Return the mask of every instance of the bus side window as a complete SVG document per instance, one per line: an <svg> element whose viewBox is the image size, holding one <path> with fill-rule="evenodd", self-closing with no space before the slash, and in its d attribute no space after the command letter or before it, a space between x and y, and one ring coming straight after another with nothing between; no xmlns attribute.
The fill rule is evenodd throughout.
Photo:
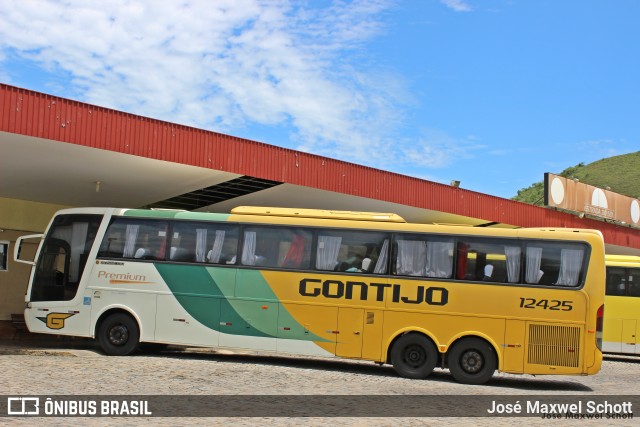
<svg viewBox="0 0 640 427"><path fill-rule="evenodd" d="M110 225L101 244L98 257L162 260L165 257L168 225L166 221L143 220L131 218L116 218Z"/></svg>
<svg viewBox="0 0 640 427"><path fill-rule="evenodd" d="M288 269L308 269L310 264L312 235L310 231L296 228L282 227L253 226L245 228L241 261L243 265Z"/></svg>
<svg viewBox="0 0 640 427"><path fill-rule="evenodd" d="M202 223L196 230L198 234L195 255L196 253L196 262L204 262L216 264L230 265L236 263L239 228L236 226L221 224L215 224L206 228L201 228ZM204 245L203 249L200 248Z"/></svg>
<svg viewBox="0 0 640 427"><path fill-rule="evenodd" d="M640 297L640 269L628 269L626 277L628 278L628 296Z"/></svg>
<svg viewBox="0 0 640 427"><path fill-rule="evenodd" d="M315 268L318 270L335 271L353 273L380 274L386 273L388 257L389 236L384 233L371 231L337 230L321 230L318 234L317 245L315 249L316 257L316 263Z"/></svg>
<svg viewBox="0 0 640 427"><path fill-rule="evenodd" d="M583 270L586 252L584 245L569 243L536 243L527 244L525 255L525 282L529 284L538 284L546 286L555 286L574 287L578 286L583 278L584 274Z"/></svg>
<svg viewBox="0 0 640 427"><path fill-rule="evenodd" d="M626 294L625 269L619 268L609 267L607 268L606 291L606 295L621 296Z"/></svg>
<svg viewBox="0 0 640 427"><path fill-rule="evenodd" d="M210 223L185 221L175 221L173 225L168 260L178 262L220 264L234 264L236 256L239 230L238 226L215 222Z"/></svg>
<svg viewBox="0 0 640 427"><path fill-rule="evenodd" d="M518 241L503 239L473 237L475 238L461 238L458 242L456 278L459 280L492 282L497 283L516 283L520 282L521 260L521 247ZM453 252L453 242L447 245L441 244L438 257L446 260L448 253Z"/></svg>

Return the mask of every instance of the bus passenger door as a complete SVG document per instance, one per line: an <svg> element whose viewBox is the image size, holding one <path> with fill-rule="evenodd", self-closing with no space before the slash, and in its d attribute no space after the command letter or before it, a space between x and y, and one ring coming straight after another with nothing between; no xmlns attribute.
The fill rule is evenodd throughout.
<svg viewBox="0 0 640 427"><path fill-rule="evenodd" d="M503 345L503 365L502 370L506 372L515 373L523 373L524 366L525 334L525 321L508 319L505 326L505 337Z"/></svg>
<svg viewBox="0 0 640 427"><path fill-rule="evenodd" d="M336 350L336 356L358 358L362 358L363 328L363 323L364 310L358 308L340 307L338 310L338 324L336 338L337 341Z"/></svg>
<svg viewBox="0 0 640 427"><path fill-rule="evenodd" d="M89 337L91 333L91 298L82 285L85 267L101 219L101 215L61 215L56 217L43 243L36 262L31 283L26 298L25 320L30 332L34 332ZM91 265L86 270L90 271Z"/></svg>
<svg viewBox="0 0 640 427"><path fill-rule="evenodd" d="M636 353L637 345L636 346L637 341L636 326L637 321L634 319L622 319L622 338L621 353L627 353L632 354Z"/></svg>

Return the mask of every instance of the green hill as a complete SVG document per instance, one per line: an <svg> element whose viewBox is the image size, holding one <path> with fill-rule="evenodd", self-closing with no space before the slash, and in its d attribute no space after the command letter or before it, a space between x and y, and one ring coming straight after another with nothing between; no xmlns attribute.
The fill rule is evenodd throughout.
<svg viewBox="0 0 640 427"><path fill-rule="evenodd" d="M605 189L609 187L611 191L635 198L640 198L640 151L638 152L602 159L587 165L580 163L563 171L558 175L570 178L577 178L584 183ZM544 182L537 182L529 187L519 190L516 196L511 200L542 206L544 202Z"/></svg>

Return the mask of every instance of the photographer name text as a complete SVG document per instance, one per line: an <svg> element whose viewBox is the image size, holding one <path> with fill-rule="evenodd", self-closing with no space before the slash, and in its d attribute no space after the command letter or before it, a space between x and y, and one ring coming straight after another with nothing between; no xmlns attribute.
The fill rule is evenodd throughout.
<svg viewBox="0 0 640 427"><path fill-rule="evenodd" d="M530 414L539 415L543 418L564 418L587 419L633 419L632 402L612 403L606 400L601 402L589 400L587 401L578 401L571 403L548 403L537 400L531 401L517 401L514 403L501 403L494 400L486 413L493 415L502 415L506 414L519 415L523 414L532 415Z"/></svg>

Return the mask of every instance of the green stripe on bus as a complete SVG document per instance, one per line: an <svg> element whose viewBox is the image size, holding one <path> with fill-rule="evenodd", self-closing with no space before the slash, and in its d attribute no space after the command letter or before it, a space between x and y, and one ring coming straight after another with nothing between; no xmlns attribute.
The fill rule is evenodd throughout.
<svg viewBox="0 0 640 427"><path fill-rule="evenodd" d="M205 267L199 266L160 264L155 264L158 271L182 307L196 320L206 326L219 332L262 337L274 337L256 328L246 328L246 322L241 313L238 313L213 277ZM221 288L229 288L228 284L223 284Z"/></svg>
<svg viewBox="0 0 640 427"><path fill-rule="evenodd" d="M191 220L214 221L224 222L228 220L230 214L212 213L196 212L173 210L153 210L129 209L124 211L123 216L132 217L157 218L158 219L176 219Z"/></svg>
<svg viewBox="0 0 640 427"><path fill-rule="evenodd" d="M255 270L238 270L231 268L220 268L188 265L154 264L163 279L182 307L196 320L209 328L220 332L239 335L277 338L278 323L289 325L298 325L300 330L305 330L277 300L277 298L260 272ZM250 298L236 298L233 293L236 273L241 273L242 283L249 284L254 292ZM309 341L328 341L318 336L310 333L289 334L287 338ZM262 304L277 303L271 311L264 311Z"/></svg>
<svg viewBox="0 0 640 427"><path fill-rule="evenodd" d="M299 340L329 342L329 341L310 332L293 317L286 308L284 304L280 304L276 295L260 271L256 270L242 269L237 269L236 286L235 294L244 300L252 299L259 303L262 301L267 302L277 302L279 306L277 317L274 317L276 321L275 327L277 328L278 324L287 326L296 325L287 332L287 338ZM247 318L253 318L254 313L247 313L240 309L238 310ZM214 270L218 271L223 269L210 268L209 270ZM242 301L237 298L232 301Z"/></svg>

